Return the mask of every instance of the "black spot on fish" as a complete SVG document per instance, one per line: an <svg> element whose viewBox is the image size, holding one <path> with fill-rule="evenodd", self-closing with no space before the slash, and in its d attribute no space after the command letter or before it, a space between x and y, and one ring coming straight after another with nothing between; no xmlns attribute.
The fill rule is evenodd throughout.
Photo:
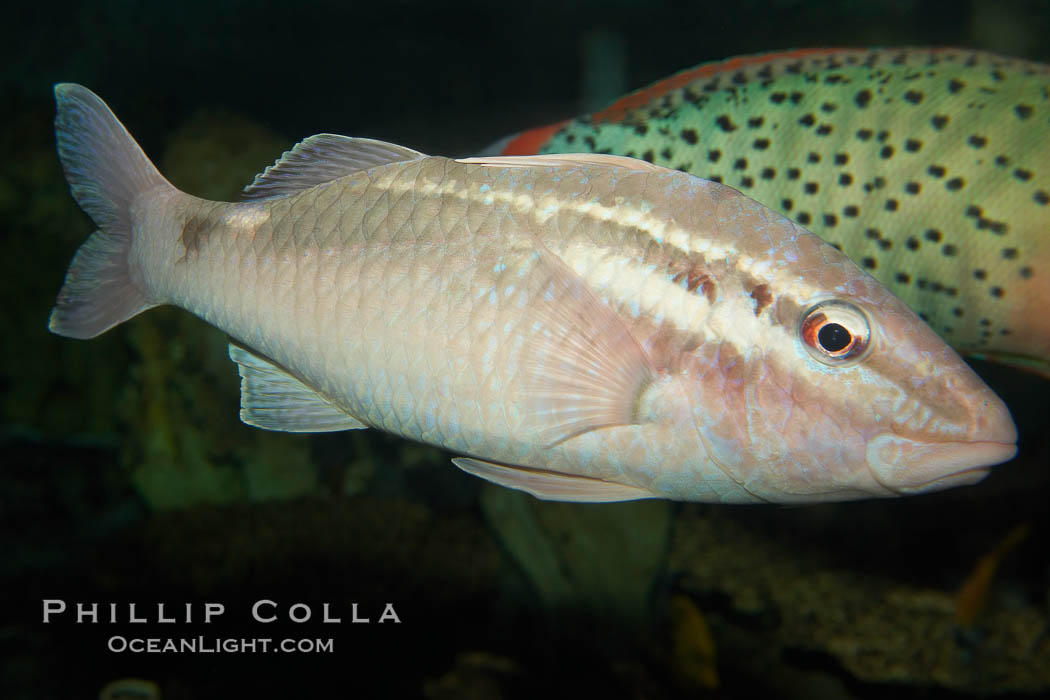
<svg viewBox="0 0 1050 700"><path fill-rule="evenodd" d="M905 186L905 190L908 194L915 195L919 194L921 188L918 182L908 182Z"/></svg>
<svg viewBox="0 0 1050 700"><path fill-rule="evenodd" d="M902 272L895 273L895 281L901 284L909 284L911 280L910 276L906 273Z"/></svg>
<svg viewBox="0 0 1050 700"><path fill-rule="evenodd" d="M885 209L888 211L894 212L898 210L899 204L896 199L888 199L885 203Z"/></svg>
<svg viewBox="0 0 1050 700"><path fill-rule="evenodd" d="M811 113L809 113L800 118L798 121L799 124L805 127L809 127L813 126L816 122L815 116Z"/></svg>
<svg viewBox="0 0 1050 700"><path fill-rule="evenodd" d="M691 145L698 143L698 135L695 129L683 129L680 133L682 139Z"/></svg>
<svg viewBox="0 0 1050 700"><path fill-rule="evenodd" d="M993 286L990 290L990 295L996 298L1000 298L1004 297L1005 293L1004 289L999 286Z"/></svg>
<svg viewBox="0 0 1050 700"><path fill-rule="evenodd" d="M931 118L931 124L935 130L941 130L947 125L949 121L949 117L946 115L936 115Z"/></svg>
<svg viewBox="0 0 1050 700"><path fill-rule="evenodd" d="M753 177L748 176L743 177L740 182L741 187L748 188L753 187L754 183Z"/></svg>
<svg viewBox="0 0 1050 700"><path fill-rule="evenodd" d="M819 189L818 183L814 182L808 182L804 184L804 190L806 194L812 195L817 193Z"/></svg>
<svg viewBox="0 0 1050 700"><path fill-rule="evenodd" d="M849 159L848 155L844 153L836 153L834 157L834 161L835 165L840 166L844 165L848 163Z"/></svg>
<svg viewBox="0 0 1050 700"><path fill-rule="evenodd" d="M998 155L995 160L995 164L1001 167L1005 167L1009 164L1009 160L1008 156L1002 155Z"/></svg>
<svg viewBox="0 0 1050 700"><path fill-rule="evenodd" d="M934 242L939 242L942 240L943 234L939 231L935 229L927 229L924 233L924 237L928 240Z"/></svg>
<svg viewBox="0 0 1050 700"><path fill-rule="evenodd" d="M807 157L807 163L819 163L821 159L820 155L815 152L810 152Z"/></svg>
<svg viewBox="0 0 1050 700"><path fill-rule="evenodd" d="M785 93L781 92L775 92L770 95L770 101L776 104L780 104L784 102L787 97Z"/></svg>
<svg viewBox="0 0 1050 700"><path fill-rule="evenodd" d="M763 168L760 174L761 178L765 180L770 180L774 178L776 174L776 170L771 167Z"/></svg>
<svg viewBox="0 0 1050 700"><path fill-rule="evenodd" d="M910 90L905 93L904 98L906 101L914 105L919 104L922 100L924 96L922 92L913 90Z"/></svg>
<svg viewBox="0 0 1050 700"><path fill-rule="evenodd" d="M800 169L796 168L790 168L788 171L788 178L792 180L796 180L800 178Z"/></svg>
<svg viewBox="0 0 1050 700"><path fill-rule="evenodd" d="M797 218L798 222L803 226L808 225L811 221L811 217L809 213L805 212L800 212Z"/></svg>
<svg viewBox="0 0 1050 700"><path fill-rule="evenodd" d="M906 239L906 247L910 250L914 251L919 249L920 243L918 239L913 236Z"/></svg>
<svg viewBox="0 0 1050 700"><path fill-rule="evenodd" d="M859 108L866 108L870 103L872 99L872 93L869 89L865 89L858 92L855 96L855 102Z"/></svg>
<svg viewBox="0 0 1050 700"><path fill-rule="evenodd" d="M984 217L980 217L977 222L976 226L978 230L988 230L998 235L1004 235L1007 231L1007 226L1004 222L994 221Z"/></svg>
<svg viewBox="0 0 1050 700"><path fill-rule="evenodd" d="M1043 206L1050 204L1050 194L1042 190L1038 190L1033 196L1034 201Z"/></svg>
<svg viewBox="0 0 1050 700"><path fill-rule="evenodd" d="M881 189L886 186L886 182L885 178L881 176L877 176L873 182L875 189Z"/></svg>
<svg viewBox="0 0 1050 700"><path fill-rule="evenodd" d="M985 137L974 134L968 138L968 144L975 148L983 148L987 143L987 138Z"/></svg>
<svg viewBox="0 0 1050 700"><path fill-rule="evenodd" d="M881 233L878 229L872 228L867 228L865 231L865 235L868 239L877 240L881 238Z"/></svg>
<svg viewBox="0 0 1050 700"><path fill-rule="evenodd" d="M736 130L738 128L732 121L728 115L721 115L716 120L716 125L724 132L729 133Z"/></svg>
<svg viewBox="0 0 1050 700"><path fill-rule="evenodd" d="M832 125L828 124L821 124L815 131L816 135L821 136L826 136L830 134L833 130Z"/></svg>
<svg viewBox="0 0 1050 700"><path fill-rule="evenodd" d="M859 140L863 141L867 141L871 139L874 135L872 130L868 129L861 129L856 132L856 136Z"/></svg>
<svg viewBox="0 0 1050 700"><path fill-rule="evenodd" d="M958 251L956 246L952 244L945 244L942 248L942 254L945 256L951 257L956 255Z"/></svg>
<svg viewBox="0 0 1050 700"><path fill-rule="evenodd" d="M952 310L953 315L957 317L962 317L964 314L963 309L960 307L954 307Z"/></svg>
<svg viewBox="0 0 1050 700"><path fill-rule="evenodd" d="M755 117L749 118L748 123L748 127L752 129L756 129L761 127L764 123L764 117L759 116Z"/></svg>
<svg viewBox="0 0 1050 700"><path fill-rule="evenodd" d="M954 78L949 81L948 88L950 93L955 94L962 90L965 86L964 82Z"/></svg>
<svg viewBox="0 0 1050 700"><path fill-rule="evenodd" d="M893 146L887 145L881 149L880 153L880 157L884 159L888 159L892 157L894 153Z"/></svg>
<svg viewBox="0 0 1050 700"><path fill-rule="evenodd" d="M738 158L734 163L733 168L739 170L743 170L747 168L748 164L747 160L744 158Z"/></svg>
<svg viewBox="0 0 1050 700"><path fill-rule="evenodd" d="M645 123L641 123L634 126L634 131L636 135L645 136L648 132L648 127Z"/></svg>
<svg viewBox="0 0 1050 700"><path fill-rule="evenodd" d="M1033 112L1033 108L1029 105L1020 104L1015 106L1015 112L1018 118L1023 120L1031 117Z"/></svg>
<svg viewBox="0 0 1050 700"><path fill-rule="evenodd" d="M958 191L962 189L965 184L965 180L960 177L956 177L949 180L944 184L946 188L951 191Z"/></svg>
<svg viewBox="0 0 1050 700"><path fill-rule="evenodd" d="M905 141L905 149L910 152L914 153L919 151L922 146L922 142L916 139L910 138Z"/></svg>
<svg viewBox="0 0 1050 700"><path fill-rule="evenodd" d="M790 212L793 208L793 200L784 198L781 202L781 208L785 211Z"/></svg>
<svg viewBox="0 0 1050 700"><path fill-rule="evenodd" d="M893 247L893 242L888 239L881 239L877 242L881 250L889 250Z"/></svg>
<svg viewBox="0 0 1050 700"><path fill-rule="evenodd" d="M596 147L596 142L593 136L584 136L584 142L587 147L593 151Z"/></svg>
<svg viewBox="0 0 1050 700"><path fill-rule="evenodd" d="M847 173L841 173L838 181L840 186L849 186L854 181L851 175Z"/></svg>
<svg viewBox="0 0 1050 700"><path fill-rule="evenodd" d="M876 136L876 140L884 143L888 139L890 135L889 131L885 130L880 130Z"/></svg>
<svg viewBox="0 0 1050 700"><path fill-rule="evenodd" d="M722 155L720 150L714 149L716 150L709 150L707 156L709 162L714 163L718 162Z"/></svg>
<svg viewBox="0 0 1050 700"><path fill-rule="evenodd" d="M1023 181L1027 181L1031 179L1032 175L1031 171L1024 169L1019 168L1014 170L1013 176L1019 180Z"/></svg>
<svg viewBox="0 0 1050 700"><path fill-rule="evenodd" d="M850 218L856 218L859 214L859 208L854 205L847 205L843 210L843 216Z"/></svg>
<svg viewBox="0 0 1050 700"><path fill-rule="evenodd" d="M821 106L821 110L826 113L830 113L834 112L837 108L835 104L828 102L824 102Z"/></svg>
<svg viewBox="0 0 1050 700"><path fill-rule="evenodd" d="M671 160L673 156L672 152L669 147L665 147L660 153L661 157L666 161Z"/></svg>
<svg viewBox="0 0 1050 700"><path fill-rule="evenodd" d="M1003 81L1004 77L1003 73L997 69L991 72L991 76L994 81L999 82Z"/></svg>
<svg viewBox="0 0 1050 700"><path fill-rule="evenodd" d="M652 163L654 162L655 158L653 150L652 149L644 151L641 158L646 161Z"/></svg>
<svg viewBox="0 0 1050 700"><path fill-rule="evenodd" d="M721 175L712 175L707 179L709 179L714 182L721 183L723 182L723 179Z"/></svg>
<svg viewBox="0 0 1050 700"><path fill-rule="evenodd" d="M795 105L799 104L803 96L801 92L795 91L790 94L790 101Z"/></svg>
<svg viewBox="0 0 1050 700"><path fill-rule="evenodd" d="M1018 258L1018 250L1015 248L1005 248L1001 250L1001 254L1003 258L1009 260Z"/></svg>
<svg viewBox="0 0 1050 700"><path fill-rule="evenodd" d="M757 150L765 150L769 147L770 143L769 139L761 138L763 139L756 139L753 143L753 148Z"/></svg>
<svg viewBox="0 0 1050 700"><path fill-rule="evenodd" d="M872 257L864 257L862 260L862 264L864 268L874 270L877 266L876 260Z"/></svg>
<svg viewBox="0 0 1050 700"><path fill-rule="evenodd" d="M937 178L941 178L945 176L946 172L946 167L939 165L930 165L927 170L930 175Z"/></svg>
<svg viewBox="0 0 1050 700"><path fill-rule="evenodd" d="M1020 269L1019 273L1021 277L1027 279L1033 277L1033 271L1031 267L1025 266Z"/></svg>
<svg viewBox="0 0 1050 700"><path fill-rule="evenodd" d="M823 213L823 219L824 225L828 227L834 227L837 223L837 218L834 214L828 213Z"/></svg>

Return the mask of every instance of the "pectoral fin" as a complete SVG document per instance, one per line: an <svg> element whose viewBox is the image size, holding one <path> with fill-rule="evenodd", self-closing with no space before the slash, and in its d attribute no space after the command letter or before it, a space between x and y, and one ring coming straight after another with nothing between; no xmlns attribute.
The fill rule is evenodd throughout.
<svg viewBox="0 0 1050 700"><path fill-rule="evenodd" d="M523 491L543 500L580 502L611 502L655 498L654 494L641 488L597 479L542 470L497 464L476 459L462 457L451 460L457 467L466 472L502 486Z"/></svg>
<svg viewBox="0 0 1050 700"><path fill-rule="evenodd" d="M274 362L238 345L230 344L229 349L230 358L237 363L241 379L241 403L240 418L245 424L268 430L290 432L328 432L364 428L368 427L343 411Z"/></svg>
<svg viewBox="0 0 1050 700"><path fill-rule="evenodd" d="M568 265L537 241L539 257L532 283L525 340L521 353L523 391L541 441L551 446L598 428L640 423L636 408L640 395L656 376L656 371L648 357L620 316L596 295Z"/></svg>

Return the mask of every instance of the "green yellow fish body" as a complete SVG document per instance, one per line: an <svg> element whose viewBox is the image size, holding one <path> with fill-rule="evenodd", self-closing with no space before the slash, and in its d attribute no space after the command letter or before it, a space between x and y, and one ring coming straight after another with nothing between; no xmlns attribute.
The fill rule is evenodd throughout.
<svg viewBox="0 0 1050 700"><path fill-rule="evenodd" d="M387 143L329 135L311 136L255 180L242 203L211 202L180 192L163 179L101 100L80 85L56 87L58 150L75 198L100 227L75 256L50 321L53 332L87 339L158 303L179 305L228 333L242 378L241 419L260 428L300 432L376 428L468 455L455 463L472 474L552 500L604 501L654 497L723 502L793 502L894 495L972 483L1015 452L1016 431L1004 405L939 337L884 287L819 238L729 187L633 159L599 155L449 160Z"/></svg>
<svg viewBox="0 0 1050 700"><path fill-rule="evenodd" d="M521 135L500 145L503 153L599 152L632 156L722 182L779 211L834 244L911 306L959 351L1050 373L1050 202L1050 66L963 49L812 49L772 55L743 57L688 70L625 97L601 112Z"/></svg>

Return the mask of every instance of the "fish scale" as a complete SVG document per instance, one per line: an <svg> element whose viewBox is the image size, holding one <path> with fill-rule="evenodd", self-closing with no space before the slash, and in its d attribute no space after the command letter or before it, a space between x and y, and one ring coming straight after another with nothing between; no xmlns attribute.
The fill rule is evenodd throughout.
<svg viewBox="0 0 1050 700"><path fill-rule="evenodd" d="M839 248L898 295L959 350L1050 373L1050 234L1050 66L957 49L855 50L816 49L729 60L685 71L615 102L605 110L513 139L504 153L588 151L632 156L727 184L785 214Z"/></svg>
<svg viewBox="0 0 1050 700"><path fill-rule="evenodd" d="M638 160L606 155L447 159L376 141L323 134L307 138L254 180L239 203L209 202L178 191L159 174L102 101L80 85L58 85L56 131L59 155L77 201L99 226L74 256L48 326L58 334L88 339L157 304L175 304L214 324L233 338L228 351L241 376L241 419L251 426L294 433L375 428L459 452L454 463L468 473L545 498L594 502L657 497L724 502L801 502L897 495L972 483L1015 452L1016 431L1006 407L932 330L878 282L814 235L730 187Z"/></svg>

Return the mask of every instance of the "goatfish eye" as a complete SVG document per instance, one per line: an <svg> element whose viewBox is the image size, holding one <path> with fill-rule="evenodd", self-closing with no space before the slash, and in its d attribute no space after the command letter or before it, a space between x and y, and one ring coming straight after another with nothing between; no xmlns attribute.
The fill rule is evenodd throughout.
<svg viewBox="0 0 1050 700"><path fill-rule="evenodd" d="M800 325L800 336L804 345L811 356L824 364L837 367L855 363L863 357L871 344L871 328L866 314L858 307L847 302L836 300L829 300L815 304L803 314Z"/></svg>

